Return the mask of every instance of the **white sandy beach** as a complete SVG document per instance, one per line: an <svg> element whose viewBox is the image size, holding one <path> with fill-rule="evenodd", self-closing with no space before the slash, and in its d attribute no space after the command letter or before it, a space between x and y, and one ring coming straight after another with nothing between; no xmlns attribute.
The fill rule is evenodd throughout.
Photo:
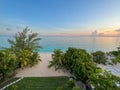
<svg viewBox="0 0 120 90"><path fill-rule="evenodd" d="M119 64L113 65L103 65L99 64L98 66L105 70L110 71L111 71L111 73L115 75L120 77L120 62Z"/></svg>
<svg viewBox="0 0 120 90"><path fill-rule="evenodd" d="M51 53L40 53L40 54L42 61L40 62L36 65L30 68L31 67L26 67L28 68L18 70L18 74L17 72L16 77L41 77L56 76L68 76L68 73L66 73L61 70L57 70L56 72L54 67L50 68L48 68L49 62L51 59L52 61L51 57Z"/></svg>
<svg viewBox="0 0 120 90"><path fill-rule="evenodd" d="M51 53L40 53L40 54L42 61L40 62L36 65L30 68L31 67L26 67L28 68L18 70L18 74L17 72L16 77L41 77L56 76L68 76L69 74L65 72L64 72L61 70L58 71L58 69L56 72L54 67L50 68L48 68L49 61L52 60L51 57ZM115 65L111 66L113 65L97 65L106 70L111 70L112 73L118 76L120 76L120 64Z"/></svg>

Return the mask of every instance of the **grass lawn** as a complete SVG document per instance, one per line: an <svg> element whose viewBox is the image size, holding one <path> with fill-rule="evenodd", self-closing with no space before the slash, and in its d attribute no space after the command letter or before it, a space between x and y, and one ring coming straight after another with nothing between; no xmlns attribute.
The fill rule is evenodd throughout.
<svg viewBox="0 0 120 90"><path fill-rule="evenodd" d="M69 79L67 78L69 77L25 77L25 78L15 84L14 84L11 86L10 86L4 90L12 90L10 89L14 86L15 86L19 87L15 90L56 90L56 88L60 86L64 86L64 89L62 90L73 90L69 87L66 86L68 85L66 85Z"/></svg>

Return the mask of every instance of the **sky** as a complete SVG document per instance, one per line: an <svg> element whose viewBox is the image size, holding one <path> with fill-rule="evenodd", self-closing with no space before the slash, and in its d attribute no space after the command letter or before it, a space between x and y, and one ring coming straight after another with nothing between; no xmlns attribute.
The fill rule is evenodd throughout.
<svg viewBox="0 0 120 90"><path fill-rule="evenodd" d="M40 34L41 35L63 35L68 36L66 35L80 36L85 35L110 36L119 36L120 34L120 0L0 0L0 35L5 34L12 34L16 32L20 31L27 26L34 32L36 32Z"/></svg>

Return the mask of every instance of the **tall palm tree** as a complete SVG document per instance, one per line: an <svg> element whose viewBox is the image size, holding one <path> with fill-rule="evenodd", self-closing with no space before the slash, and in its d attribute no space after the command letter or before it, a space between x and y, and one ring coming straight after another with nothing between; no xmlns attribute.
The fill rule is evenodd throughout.
<svg viewBox="0 0 120 90"><path fill-rule="evenodd" d="M22 68L28 65L32 65L31 66L33 65L41 59L37 57L39 57L38 50L42 47L39 45L39 41L42 39L38 37L38 33L33 33L28 31L30 31L28 27L27 27L24 29L22 30L24 31L16 33L14 37L14 40L12 40L8 39L9 44L11 45L10 50L15 54L18 61L18 67L22 67Z"/></svg>
<svg viewBox="0 0 120 90"><path fill-rule="evenodd" d="M39 45L39 41L42 39L38 37L38 33L29 33L29 31L30 31L28 27L27 26L24 30L23 28L23 32L19 32L15 34L14 39L16 40L12 40L8 39L8 41L11 46L12 51L16 52L17 51L25 49L29 50L28 49L32 52L34 52L38 50L38 49L42 47Z"/></svg>

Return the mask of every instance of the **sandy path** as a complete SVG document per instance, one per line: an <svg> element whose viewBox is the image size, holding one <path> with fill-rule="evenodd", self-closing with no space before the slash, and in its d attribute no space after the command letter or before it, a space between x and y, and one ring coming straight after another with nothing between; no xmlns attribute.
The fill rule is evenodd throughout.
<svg viewBox="0 0 120 90"><path fill-rule="evenodd" d="M28 67L27 68L18 70L18 74L17 72L16 77L40 77L55 76L67 76L71 74L66 73L61 70L58 71L58 69L56 72L54 67L50 68L48 68L49 61L52 60L51 57L51 53L40 53L40 54L42 61L43 62L40 62L36 65L33 67L32 68ZM99 65L102 69L109 70L114 74L118 76L120 76L120 64L115 65L111 66L113 65L103 65L99 64L98 67Z"/></svg>
<svg viewBox="0 0 120 90"><path fill-rule="evenodd" d="M27 68L18 70L18 74L17 72L16 77L40 77L55 76L66 76L69 74L67 73L66 73L60 70L59 71L55 71L55 68L54 67L50 68L48 68L49 61L51 60L51 54L49 53L40 53L40 54L42 61L43 62L40 62L36 65L33 67L32 68L28 67Z"/></svg>

